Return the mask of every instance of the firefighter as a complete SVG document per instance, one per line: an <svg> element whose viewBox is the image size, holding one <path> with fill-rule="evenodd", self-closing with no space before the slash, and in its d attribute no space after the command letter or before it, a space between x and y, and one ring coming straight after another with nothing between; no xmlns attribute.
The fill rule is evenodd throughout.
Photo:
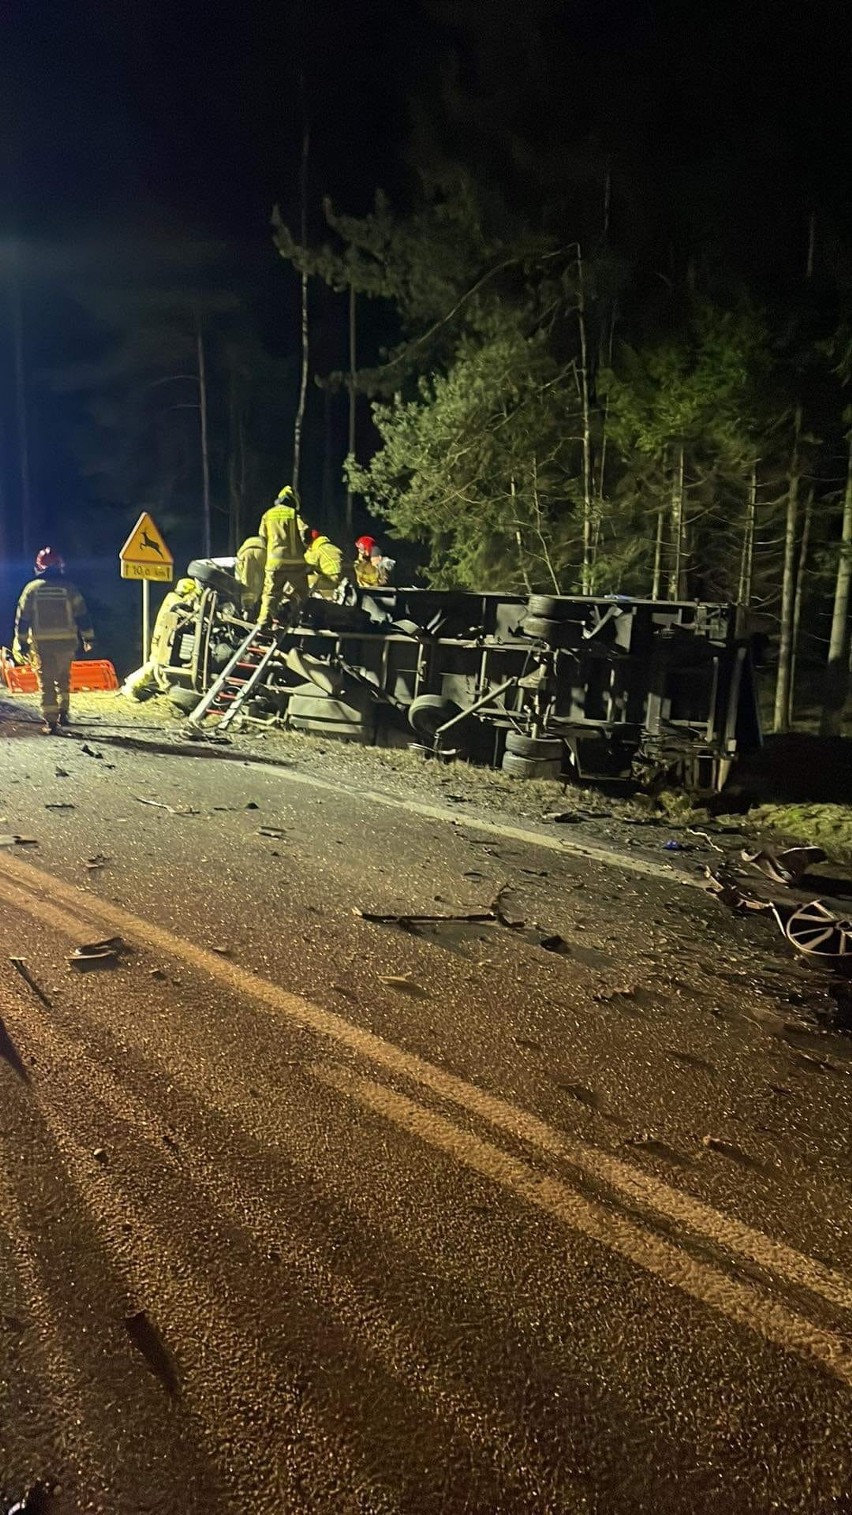
<svg viewBox="0 0 852 1515"><path fill-rule="evenodd" d="M188 623L196 612L201 591L195 579L186 577L177 581L175 588L167 593L159 609L154 625L148 661L125 679L121 692L139 700L154 692L165 693L171 686L171 681L166 677L165 670L171 664L177 623Z"/></svg>
<svg viewBox="0 0 852 1515"><path fill-rule="evenodd" d="M313 529L309 533L309 543L304 554L305 562L312 571L307 578L310 592L330 600L340 582L342 574L342 552L326 535Z"/></svg>
<svg viewBox="0 0 852 1515"><path fill-rule="evenodd" d="M298 511L296 496L291 486L285 486L279 493L273 506L265 512L260 522L259 535L265 548L265 571L259 618L261 624L267 624L273 617L285 592L285 587L289 582L292 598L307 596L307 568L304 557L304 540L307 528Z"/></svg>
<svg viewBox="0 0 852 1515"><path fill-rule="evenodd" d="M25 658L27 650L38 681L44 723L41 730L46 734L55 734L59 727L68 724L71 664L81 639L85 653L92 650L94 635L85 602L76 587L64 577L65 567L61 554L48 546L40 551L35 562L36 577L25 586L18 602L15 621L13 651L17 659Z"/></svg>
<svg viewBox="0 0 852 1515"><path fill-rule="evenodd" d="M389 582L391 573L395 565L393 560L384 556L375 539L368 535L363 535L356 540L357 557L353 566L356 580L360 588L373 588L386 586Z"/></svg>
<svg viewBox="0 0 852 1515"><path fill-rule="evenodd" d="M256 535L245 539L238 550L235 566L235 576L243 586L242 603L243 612L248 619L256 621L263 591L266 560L266 549L263 537Z"/></svg>

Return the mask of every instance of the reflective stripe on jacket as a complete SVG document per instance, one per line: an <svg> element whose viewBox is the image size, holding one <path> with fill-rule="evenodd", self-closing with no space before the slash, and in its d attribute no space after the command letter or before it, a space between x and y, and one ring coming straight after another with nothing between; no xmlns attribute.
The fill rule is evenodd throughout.
<svg viewBox="0 0 852 1515"><path fill-rule="evenodd" d="M26 585L19 598L15 622L15 636L20 642L30 634L33 642L75 640L79 636L85 641L92 641L94 636L87 608L82 596L73 584L64 580L37 578Z"/></svg>
<svg viewBox="0 0 852 1515"><path fill-rule="evenodd" d="M315 539L304 553L304 560L308 567L315 570L328 579L339 579L342 571L342 551L326 536L322 535Z"/></svg>
<svg viewBox="0 0 852 1515"><path fill-rule="evenodd" d="M270 562L298 564L302 568L304 561L302 540L305 524L292 505L273 505L262 517L259 529L259 536L266 551L268 567Z"/></svg>

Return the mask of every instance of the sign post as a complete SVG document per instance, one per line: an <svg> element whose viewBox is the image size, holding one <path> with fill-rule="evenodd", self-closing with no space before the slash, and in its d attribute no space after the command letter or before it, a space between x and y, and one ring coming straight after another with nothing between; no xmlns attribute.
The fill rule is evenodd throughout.
<svg viewBox="0 0 852 1515"><path fill-rule="evenodd" d="M151 515L143 511L119 553L121 577L142 582L142 660L146 661L149 653L151 632L150 619L150 581L170 583L174 576L174 563L172 554Z"/></svg>

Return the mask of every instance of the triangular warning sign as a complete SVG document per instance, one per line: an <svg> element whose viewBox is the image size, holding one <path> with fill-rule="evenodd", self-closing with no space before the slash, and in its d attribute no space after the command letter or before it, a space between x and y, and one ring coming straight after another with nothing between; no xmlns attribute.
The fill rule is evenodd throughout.
<svg viewBox="0 0 852 1515"><path fill-rule="evenodd" d="M148 512L143 512L123 546L119 554L120 562L149 565L156 564L173 566L173 556L153 518Z"/></svg>

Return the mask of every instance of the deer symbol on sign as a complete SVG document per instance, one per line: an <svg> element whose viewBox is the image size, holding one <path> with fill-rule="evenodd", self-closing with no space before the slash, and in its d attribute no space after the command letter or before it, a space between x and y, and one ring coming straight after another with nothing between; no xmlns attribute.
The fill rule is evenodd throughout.
<svg viewBox="0 0 852 1515"><path fill-rule="evenodd" d="M159 543L149 537L146 531L143 531L140 540L141 546L150 549L160 557L163 556Z"/></svg>

